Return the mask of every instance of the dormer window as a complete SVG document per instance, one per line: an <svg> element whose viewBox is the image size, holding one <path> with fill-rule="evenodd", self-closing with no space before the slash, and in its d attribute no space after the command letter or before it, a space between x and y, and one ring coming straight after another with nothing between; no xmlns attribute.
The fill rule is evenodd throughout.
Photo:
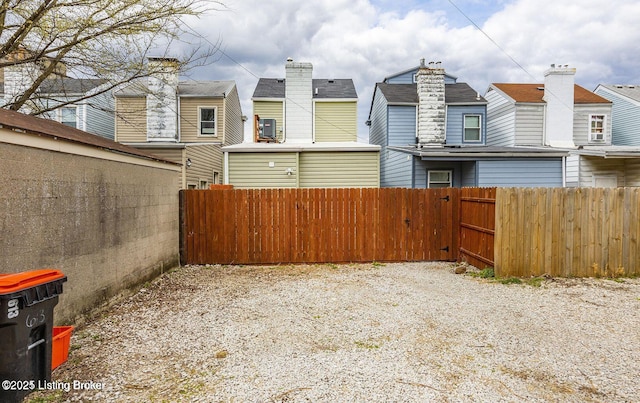
<svg viewBox="0 0 640 403"><path fill-rule="evenodd" d="M77 119L77 106L66 106L58 109L58 113L57 120L63 124L74 128L78 128Z"/></svg>
<svg viewBox="0 0 640 403"><path fill-rule="evenodd" d="M589 119L590 123L589 128L590 128L589 137L590 142L605 142L605 131L606 115L589 115Z"/></svg>
<svg viewBox="0 0 640 403"><path fill-rule="evenodd" d="M199 107L199 136L216 136L216 107Z"/></svg>
<svg viewBox="0 0 640 403"><path fill-rule="evenodd" d="M464 115L464 142L475 142L477 143L482 141L481 134L481 115Z"/></svg>

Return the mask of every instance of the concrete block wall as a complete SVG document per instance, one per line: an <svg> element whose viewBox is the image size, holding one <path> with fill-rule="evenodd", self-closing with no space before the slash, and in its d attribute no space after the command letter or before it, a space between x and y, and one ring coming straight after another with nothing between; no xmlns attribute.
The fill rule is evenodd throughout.
<svg viewBox="0 0 640 403"><path fill-rule="evenodd" d="M44 268L61 269L69 277L55 312L56 323L67 323L125 289L146 281L178 264L179 259L178 240L179 200L175 185L177 173L173 170L58 152L12 144L0 143L0 225L0 274Z"/></svg>

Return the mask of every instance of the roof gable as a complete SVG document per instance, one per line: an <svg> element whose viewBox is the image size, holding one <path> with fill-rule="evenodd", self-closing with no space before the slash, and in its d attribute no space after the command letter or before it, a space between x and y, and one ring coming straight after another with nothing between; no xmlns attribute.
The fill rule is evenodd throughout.
<svg viewBox="0 0 640 403"><path fill-rule="evenodd" d="M498 89L516 102L521 103L544 103L543 97L544 95L544 84L523 84L501 83L495 83L491 85ZM595 104L599 103L606 104L610 104L610 101L576 84L574 86L574 104Z"/></svg>
<svg viewBox="0 0 640 403"><path fill-rule="evenodd" d="M388 83L401 76L412 73L415 74L421 66L417 66L412 68L396 73L384 78L383 81L384 83ZM457 81L457 76L454 76L445 72L445 80L452 81L450 82L454 83Z"/></svg>

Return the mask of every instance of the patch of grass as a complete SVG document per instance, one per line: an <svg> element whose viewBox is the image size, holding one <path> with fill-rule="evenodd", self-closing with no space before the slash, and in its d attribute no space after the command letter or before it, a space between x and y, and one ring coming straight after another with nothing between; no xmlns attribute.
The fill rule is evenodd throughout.
<svg viewBox="0 0 640 403"><path fill-rule="evenodd" d="M369 349L376 349L380 348L380 346L376 344L370 343L372 342L362 341L355 341L355 345L360 348Z"/></svg>
<svg viewBox="0 0 640 403"><path fill-rule="evenodd" d="M489 278L495 278L495 272L493 267L486 267L486 268L477 272L468 272L469 275L473 277L488 279Z"/></svg>
<svg viewBox="0 0 640 403"><path fill-rule="evenodd" d="M326 265L329 269L334 270L336 270L340 267L337 264L333 263L327 263Z"/></svg>
<svg viewBox="0 0 640 403"><path fill-rule="evenodd" d="M505 285L512 284L522 284L522 280L518 278L512 277L509 278L497 279L501 284L507 284Z"/></svg>
<svg viewBox="0 0 640 403"><path fill-rule="evenodd" d="M526 283L527 284L534 287L541 287L542 282L546 279L543 277L533 277L525 281Z"/></svg>
<svg viewBox="0 0 640 403"><path fill-rule="evenodd" d="M386 265L383 263L378 262L374 261L373 263L372 261L372 265L374 268L383 267Z"/></svg>

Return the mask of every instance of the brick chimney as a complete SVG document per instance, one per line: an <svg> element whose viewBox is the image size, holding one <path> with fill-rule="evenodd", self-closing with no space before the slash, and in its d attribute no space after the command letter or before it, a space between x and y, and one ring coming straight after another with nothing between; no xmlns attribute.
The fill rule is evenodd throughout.
<svg viewBox="0 0 640 403"><path fill-rule="evenodd" d="M574 77L576 72L576 68L570 68L566 65L558 65L552 64L550 69L545 71L544 92L543 99L546 103L545 130L545 144L554 147L572 148L575 147L573 140L574 95L574 91L575 81Z"/></svg>
<svg viewBox="0 0 640 403"><path fill-rule="evenodd" d="M178 136L177 124L178 116L177 94L178 78L178 68L179 64L177 59L169 58L148 58L149 75L148 80L148 88L149 92L146 97L147 113L147 139L150 141L178 141Z"/></svg>
<svg viewBox="0 0 640 403"><path fill-rule="evenodd" d="M444 78L445 72L440 63L430 62L428 66L425 63L424 59L421 59L420 66L417 73L418 113L417 131L419 147L442 147L445 143L445 83Z"/></svg>
<svg viewBox="0 0 640 403"><path fill-rule="evenodd" d="M311 143L313 140L313 100L312 73L313 67L311 63L294 62L290 57L285 66L286 73L285 86L285 125L286 141L294 143Z"/></svg>

